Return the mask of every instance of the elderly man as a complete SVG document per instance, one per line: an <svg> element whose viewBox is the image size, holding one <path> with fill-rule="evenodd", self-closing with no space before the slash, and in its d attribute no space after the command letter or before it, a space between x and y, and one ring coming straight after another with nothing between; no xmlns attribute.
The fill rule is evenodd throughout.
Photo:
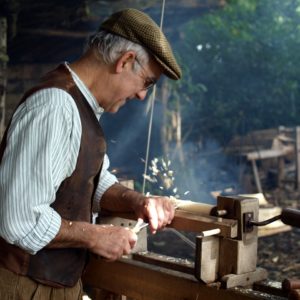
<svg viewBox="0 0 300 300"><path fill-rule="evenodd" d="M0 151L1 164L0 169L0 221L0 299L80 299L82 292L80 279L86 263L87 252L91 252L113 261L125 254L129 254L138 239L133 231L123 227L93 224L92 213L102 210L126 212L134 212L137 218L148 219L152 233L170 223L174 216L174 207L168 197L147 197L118 183L117 179L108 171L109 163L104 136L98 121L103 112L116 113L122 105L134 98L142 100L146 97L147 92L157 81L162 74L176 80L182 76L168 42L159 28L149 16L135 9L127 9L114 14L102 23L97 33L90 38L87 49L81 58L70 64L64 63L46 75L38 85L26 93L19 103L2 141Z"/></svg>

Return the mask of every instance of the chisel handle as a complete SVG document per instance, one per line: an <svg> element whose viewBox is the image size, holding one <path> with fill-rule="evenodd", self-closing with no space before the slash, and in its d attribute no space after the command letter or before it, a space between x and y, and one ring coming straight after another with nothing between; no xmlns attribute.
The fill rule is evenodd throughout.
<svg viewBox="0 0 300 300"><path fill-rule="evenodd" d="M288 300L300 300L300 290L298 289L294 289L296 290L291 290L291 291L288 295Z"/></svg>
<svg viewBox="0 0 300 300"><path fill-rule="evenodd" d="M300 279L284 279L282 282L282 289L285 291L290 291L296 289L300 289Z"/></svg>
<svg viewBox="0 0 300 300"><path fill-rule="evenodd" d="M283 208L281 214L281 221L286 224L291 226L300 228L300 210L298 210L290 208Z"/></svg>

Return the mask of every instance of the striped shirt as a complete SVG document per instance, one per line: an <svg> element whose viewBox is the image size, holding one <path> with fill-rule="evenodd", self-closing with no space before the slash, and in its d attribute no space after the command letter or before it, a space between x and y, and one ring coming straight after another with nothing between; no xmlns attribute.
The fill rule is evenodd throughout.
<svg viewBox="0 0 300 300"><path fill-rule="evenodd" d="M57 88L47 88L32 94L27 100L19 106L13 116L11 125L8 132L7 144L0 167L0 235L7 241L20 247L33 254L47 245L58 233L61 223L61 216L49 206L55 201L56 193L62 181L71 175L75 169L80 146L82 130L79 113L73 98L66 92ZM99 211L99 204L101 197L106 190L117 181L116 177L108 171L109 165L109 158L105 155L98 185L95 194L93 206L93 211ZM97 118L100 119L103 111L92 94L76 74L66 65L69 69L76 84L85 97L92 108Z"/></svg>

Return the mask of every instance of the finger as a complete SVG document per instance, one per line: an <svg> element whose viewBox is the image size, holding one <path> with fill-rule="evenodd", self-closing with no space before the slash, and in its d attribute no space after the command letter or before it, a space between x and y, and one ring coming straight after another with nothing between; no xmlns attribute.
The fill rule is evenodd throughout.
<svg viewBox="0 0 300 300"><path fill-rule="evenodd" d="M173 203L170 198L166 197L165 197L161 200L163 200L163 204L165 215L166 221L167 219L167 224L170 224L172 220L174 217L175 212L175 208Z"/></svg>
<svg viewBox="0 0 300 300"><path fill-rule="evenodd" d="M130 250L131 249L133 249L137 242L138 238L137 234L133 232L132 233L129 239Z"/></svg>
<svg viewBox="0 0 300 300"><path fill-rule="evenodd" d="M167 218L167 213L161 205L158 205L156 209L157 211L158 225L158 229L160 229L167 224L168 219Z"/></svg>
<svg viewBox="0 0 300 300"><path fill-rule="evenodd" d="M137 234L132 230L128 228L126 228L124 229L128 232L127 233L126 245L129 245L129 250L133 248L136 245L138 238Z"/></svg>
<svg viewBox="0 0 300 300"><path fill-rule="evenodd" d="M145 208L146 210L146 214L147 214L150 226L150 229L152 233L155 233L158 228L158 216L155 203L154 204L154 199L150 199L150 200L146 206Z"/></svg>
<svg viewBox="0 0 300 300"><path fill-rule="evenodd" d="M168 214L169 212L167 224L171 224L172 221L175 215L175 209L174 205L170 199L169 200L167 203L168 209L167 208Z"/></svg>
<svg viewBox="0 0 300 300"><path fill-rule="evenodd" d="M103 257L105 257L107 261L112 262L118 259L122 256L123 250L120 246L119 248L112 249L112 251L107 253L108 254Z"/></svg>
<svg viewBox="0 0 300 300"><path fill-rule="evenodd" d="M169 198L167 197L159 197L161 198L157 198L157 202L156 206L158 217L158 228L161 228L167 225L168 224L170 224L174 216L174 208Z"/></svg>
<svg viewBox="0 0 300 300"><path fill-rule="evenodd" d="M132 249L129 243L126 243L128 244L124 247L123 251L123 254L121 255L129 255L131 253L131 249Z"/></svg>
<svg viewBox="0 0 300 300"><path fill-rule="evenodd" d="M170 209L172 210L170 211L168 223L167 222L168 225L171 224L173 219L175 215L175 211L174 207Z"/></svg>

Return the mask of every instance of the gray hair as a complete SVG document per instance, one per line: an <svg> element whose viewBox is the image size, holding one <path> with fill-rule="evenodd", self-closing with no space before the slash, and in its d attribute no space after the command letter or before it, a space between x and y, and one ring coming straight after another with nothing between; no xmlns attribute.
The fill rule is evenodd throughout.
<svg viewBox="0 0 300 300"><path fill-rule="evenodd" d="M120 56L124 53L128 51L134 51L136 54L136 60L134 64L134 70L138 70L140 68L140 64L142 65L146 64L149 60L150 56L146 49L140 45L130 41L120 36L111 33L105 30L100 30L90 37L87 44L87 48L94 49L96 50L106 64L110 64L115 63Z"/></svg>

